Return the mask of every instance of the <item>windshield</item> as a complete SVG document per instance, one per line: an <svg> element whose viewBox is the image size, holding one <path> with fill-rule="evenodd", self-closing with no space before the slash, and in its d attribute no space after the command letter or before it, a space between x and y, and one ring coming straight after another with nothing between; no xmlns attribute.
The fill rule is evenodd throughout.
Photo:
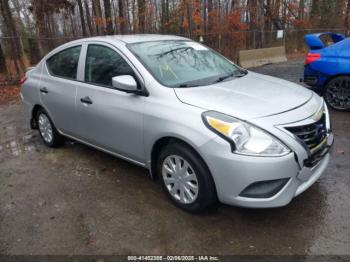
<svg viewBox="0 0 350 262"><path fill-rule="evenodd" d="M206 47L196 42L179 40L170 40L165 41L156 41L128 44L128 47L148 69L157 80L162 84L169 87L189 87L201 85L207 85L222 81L231 77L242 76L245 72L227 60L217 53Z"/></svg>

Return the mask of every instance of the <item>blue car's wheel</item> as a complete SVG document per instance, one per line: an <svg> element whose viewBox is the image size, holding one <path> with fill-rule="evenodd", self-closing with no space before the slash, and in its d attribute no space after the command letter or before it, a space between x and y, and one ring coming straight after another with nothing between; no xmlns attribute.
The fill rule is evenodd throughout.
<svg viewBox="0 0 350 262"><path fill-rule="evenodd" d="M324 93L324 96L325 100L329 106L333 109L340 111L349 111L350 109L350 77L348 76L340 76L333 79L327 83Z"/></svg>

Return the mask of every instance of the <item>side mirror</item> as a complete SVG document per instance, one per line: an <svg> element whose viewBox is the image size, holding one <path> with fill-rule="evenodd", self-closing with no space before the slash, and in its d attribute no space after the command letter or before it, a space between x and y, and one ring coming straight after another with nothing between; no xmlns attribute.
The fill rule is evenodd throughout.
<svg viewBox="0 0 350 262"><path fill-rule="evenodd" d="M119 76L116 76L112 78L112 86L117 89L128 93L136 93L140 90L137 87L137 83L134 78L130 75L123 75Z"/></svg>

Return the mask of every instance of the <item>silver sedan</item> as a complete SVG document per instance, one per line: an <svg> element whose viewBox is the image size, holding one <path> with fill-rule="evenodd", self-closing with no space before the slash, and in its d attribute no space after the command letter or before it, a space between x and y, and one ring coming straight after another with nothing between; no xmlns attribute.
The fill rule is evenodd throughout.
<svg viewBox="0 0 350 262"><path fill-rule="evenodd" d="M37 66L26 73L26 78L21 89L21 95L32 129L38 129L43 142L48 146L55 147L62 145L67 137L149 169L151 177L160 181L166 193L176 206L190 212L199 212L212 206L219 201L226 204L257 208L276 207L285 205L309 187L322 175L329 161L329 151L333 143L329 114L323 99L311 91L298 85L279 79L251 72L241 68L206 46L182 37L159 35L126 35L89 38L66 43L47 54Z"/></svg>

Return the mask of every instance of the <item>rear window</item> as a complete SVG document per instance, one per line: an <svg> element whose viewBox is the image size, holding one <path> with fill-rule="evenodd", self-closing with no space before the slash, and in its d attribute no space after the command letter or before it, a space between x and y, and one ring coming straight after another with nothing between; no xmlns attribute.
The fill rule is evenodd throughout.
<svg viewBox="0 0 350 262"><path fill-rule="evenodd" d="M77 75L77 71L79 58L81 47L82 46L76 46L74 47L68 48L54 55L47 60L47 65L49 70L51 74L57 76L70 79L76 79Z"/></svg>
<svg viewBox="0 0 350 262"><path fill-rule="evenodd" d="M323 34L325 35L321 35L320 38L322 42L323 42L325 46L329 46L334 44L335 43L330 34Z"/></svg>

